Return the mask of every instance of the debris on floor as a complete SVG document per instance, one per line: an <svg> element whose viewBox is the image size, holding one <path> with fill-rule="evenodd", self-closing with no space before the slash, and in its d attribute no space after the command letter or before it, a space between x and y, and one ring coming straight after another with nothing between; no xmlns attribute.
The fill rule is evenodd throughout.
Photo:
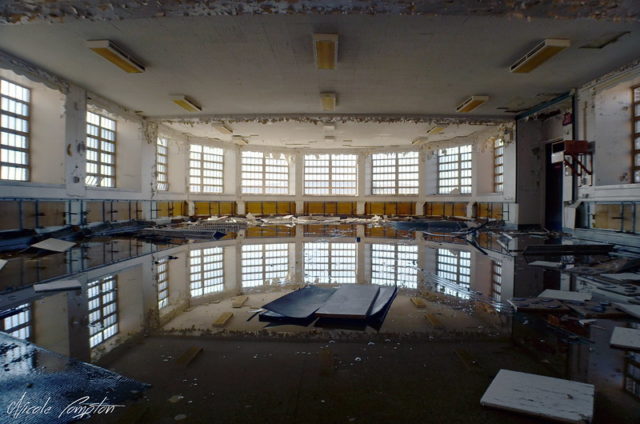
<svg viewBox="0 0 640 424"><path fill-rule="evenodd" d="M30 247L35 248L57 252L64 252L73 247L76 243L58 239L52 238L47 239L31 245Z"/></svg>
<svg viewBox="0 0 640 424"><path fill-rule="evenodd" d="M583 302L592 299L592 293L584 293L572 291L558 290L547 289L538 295L538 297L543 298L547 298L560 300L571 301Z"/></svg>
<svg viewBox="0 0 640 424"><path fill-rule="evenodd" d="M610 341L610 346L618 348L628 350L633 350L640 351L640 329L629 328L621 327L615 327L612 333Z"/></svg>

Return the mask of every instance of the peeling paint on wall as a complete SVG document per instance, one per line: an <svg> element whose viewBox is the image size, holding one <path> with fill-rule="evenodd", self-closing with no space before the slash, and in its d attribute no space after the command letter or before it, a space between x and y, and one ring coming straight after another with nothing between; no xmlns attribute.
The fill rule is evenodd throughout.
<svg viewBox="0 0 640 424"><path fill-rule="evenodd" d="M492 0L480 2L476 0L413 0L326 0L251 0L247 1L231 0L165 0L161 1L145 0L51 0L45 1L28 0L17 2L8 2L0 10L0 23L23 24L44 22L55 23L74 20L111 21L126 19L224 15L296 15L300 14L327 15L353 14L360 15L485 15L514 17L518 19L547 18L557 19L572 18L586 18L619 21L638 21L640 14L640 4L635 0L557 0L550 3L537 0Z"/></svg>

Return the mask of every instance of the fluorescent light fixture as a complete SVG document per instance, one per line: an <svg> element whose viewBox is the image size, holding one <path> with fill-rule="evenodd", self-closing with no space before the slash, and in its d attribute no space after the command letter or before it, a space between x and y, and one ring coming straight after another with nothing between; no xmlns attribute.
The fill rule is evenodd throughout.
<svg viewBox="0 0 640 424"><path fill-rule="evenodd" d="M331 112L335 110L337 102L336 93L330 92L324 92L320 94L323 111L327 112Z"/></svg>
<svg viewBox="0 0 640 424"><path fill-rule="evenodd" d="M532 71L541 65L555 55L566 48L570 47L570 40L566 39L545 39L538 44L531 50L513 64L509 68L512 73L527 73Z"/></svg>
<svg viewBox="0 0 640 424"><path fill-rule="evenodd" d="M611 44L616 42L625 35L630 33L630 31L623 31L625 32L612 33L608 33L600 37L593 40L587 44L586 44L579 48L586 49L601 49Z"/></svg>
<svg viewBox="0 0 640 424"><path fill-rule="evenodd" d="M487 96L479 96L475 95L477 96L472 96L467 99L456 107L456 111L460 113L464 113L469 112L475 109L487 101L488 101L489 97Z"/></svg>
<svg viewBox="0 0 640 424"><path fill-rule="evenodd" d="M190 112L198 112L202 110L201 106L200 106L192 99L187 96L181 95L172 96L172 101L184 109Z"/></svg>
<svg viewBox="0 0 640 424"><path fill-rule="evenodd" d="M333 136L325 136L324 139L327 142L334 142L336 138Z"/></svg>
<svg viewBox="0 0 640 424"><path fill-rule="evenodd" d="M323 127L324 130L327 131L334 131L336 128L335 124L324 124Z"/></svg>
<svg viewBox="0 0 640 424"><path fill-rule="evenodd" d="M313 45L316 68L326 70L332 70L336 68L338 57L338 34L313 34Z"/></svg>
<svg viewBox="0 0 640 424"><path fill-rule="evenodd" d="M91 40L86 42L86 46L93 51L128 73L141 73L145 71L145 68L140 61L135 58L121 47L109 40Z"/></svg>
<svg viewBox="0 0 640 424"><path fill-rule="evenodd" d="M219 122L217 123L213 123L213 127L219 132L225 134L232 134L233 132L233 130L227 125L223 122Z"/></svg>
<svg viewBox="0 0 640 424"><path fill-rule="evenodd" d="M434 135L442 132L445 128L441 126L435 126L433 127L427 131L427 134L430 135Z"/></svg>
<svg viewBox="0 0 640 424"><path fill-rule="evenodd" d="M232 140L235 144L240 145L245 145L249 144L248 139L247 141L246 137L239 135L234 135L232 136Z"/></svg>

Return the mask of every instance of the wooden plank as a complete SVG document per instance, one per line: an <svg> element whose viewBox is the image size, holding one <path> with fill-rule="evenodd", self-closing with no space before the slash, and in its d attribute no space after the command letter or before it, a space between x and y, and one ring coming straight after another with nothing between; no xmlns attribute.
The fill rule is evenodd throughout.
<svg viewBox="0 0 640 424"><path fill-rule="evenodd" d="M468 216L467 215L467 204L465 203L454 203L453 206L454 210L453 211L453 216L464 217Z"/></svg>
<svg viewBox="0 0 640 424"><path fill-rule="evenodd" d="M91 201L86 203L86 222L88 223L103 222L103 201Z"/></svg>
<svg viewBox="0 0 640 424"><path fill-rule="evenodd" d="M20 229L20 206L19 202L7 201L0 201L0 216L2 216L2 219L0 219L0 230L15 230Z"/></svg>
<svg viewBox="0 0 640 424"><path fill-rule="evenodd" d="M279 201L276 205L277 210L277 214L287 215L296 213L295 212L295 203L293 202L288 202Z"/></svg>
<svg viewBox="0 0 640 424"><path fill-rule="evenodd" d="M481 405L571 423L592 422L595 390L594 385L567 380L501 369L480 400Z"/></svg>
<svg viewBox="0 0 640 424"><path fill-rule="evenodd" d="M610 339L610 345L613 347L619 348L627 350L640 350L640 330L631 328L619 327L615 327Z"/></svg>
<svg viewBox="0 0 640 424"><path fill-rule="evenodd" d="M233 298L232 299L232 307L235 308L241 308L248 299L248 296L238 296Z"/></svg>
<svg viewBox="0 0 640 424"><path fill-rule="evenodd" d="M66 219L66 206L65 202L47 201L42 201L38 203L38 223L39 227L61 226L65 225Z"/></svg>
<svg viewBox="0 0 640 424"><path fill-rule="evenodd" d="M253 201L249 201L245 203L245 209L246 213L250 213L254 215L261 215L262 213L262 204L261 202Z"/></svg>
<svg viewBox="0 0 640 424"><path fill-rule="evenodd" d="M36 205L36 201L21 201L22 208L23 228L26 229L35 229L37 226Z"/></svg>
<svg viewBox="0 0 640 424"><path fill-rule="evenodd" d="M379 292L379 287L375 285L343 285L338 288L324 304L315 312L319 317L334 318L357 319L366 319Z"/></svg>
<svg viewBox="0 0 640 424"><path fill-rule="evenodd" d="M186 367L203 351L202 347L195 346L191 346L179 357L177 358L176 363Z"/></svg>
<svg viewBox="0 0 640 424"><path fill-rule="evenodd" d="M398 202L397 207L397 214L399 215L406 216L415 215L415 203L411 202Z"/></svg>
<svg viewBox="0 0 640 424"><path fill-rule="evenodd" d="M181 201L174 201L172 205L171 216L174 217L185 216L187 215L186 211L185 202Z"/></svg>
<svg viewBox="0 0 640 424"><path fill-rule="evenodd" d="M640 319L640 305L633 305L629 304L615 303L614 306L620 310L636 318Z"/></svg>
<svg viewBox="0 0 640 424"><path fill-rule="evenodd" d="M591 299L592 295L591 293L585 293L569 291L557 290L547 289L537 296L543 298L548 298L567 301L574 301L583 302Z"/></svg>
<svg viewBox="0 0 640 424"><path fill-rule="evenodd" d="M262 213L265 215L273 215L277 213L277 206L275 201L264 201L266 202L262 202Z"/></svg>
<svg viewBox="0 0 640 424"><path fill-rule="evenodd" d="M436 317L434 313L427 313L426 312L425 317L433 327L437 329L441 329L445 327L444 326L440 320L440 319Z"/></svg>
<svg viewBox="0 0 640 424"><path fill-rule="evenodd" d="M195 210L195 215L202 216L210 216L210 207L209 202L197 201L199 202L194 202Z"/></svg>
<svg viewBox="0 0 640 424"><path fill-rule="evenodd" d="M380 215L380 216L385 214L384 203L382 202L367 202L368 208L368 214L371 215Z"/></svg>
<svg viewBox="0 0 640 424"><path fill-rule="evenodd" d="M233 316L233 312L225 312L221 314L214 320L213 325L215 327L224 327Z"/></svg>
<svg viewBox="0 0 640 424"><path fill-rule="evenodd" d="M383 213L386 215L396 215L397 213L397 204L394 202L385 202L384 209L385 212Z"/></svg>
<svg viewBox="0 0 640 424"><path fill-rule="evenodd" d="M337 213L337 202L325 202L324 205L324 214L327 215L336 215Z"/></svg>
<svg viewBox="0 0 640 424"><path fill-rule="evenodd" d="M157 217L169 217L170 213L169 212L169 208L170 202L164 201L158 201L156 204L156 209Z"/></svg>
<svg viewBox="0 0 640 424"><path fill-rule="evenodd" d="M337 205L337 214L340 215L354 215L355 213L355 207L353 202L338 202Z"/></svg>
<svg viewBox="0 0 640 424"><path fill-rule="evenodd" d="M426 308L426 302L422 299L418 297L411 297L411 299L410 299L414 306L419 309L423 309Z"/></svg>
<svg viewBox="0 0 640 424"><path fill-rule="evenodd" d="M305 214L324 214L324 204L321 202L305 202Z"/></svg>
<svg viewBox="0 0 640 424"><path fill-rule="evenodd" d="M235 215L236 213L236 203L232 201L227 201L223 202L219 202L219 211L220 215Z"/></svg>

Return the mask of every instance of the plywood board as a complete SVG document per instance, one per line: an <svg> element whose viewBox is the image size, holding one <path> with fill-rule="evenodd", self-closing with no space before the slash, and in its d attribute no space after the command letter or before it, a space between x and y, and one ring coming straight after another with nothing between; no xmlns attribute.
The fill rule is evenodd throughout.
<svg viewBox="0 0 640 424"><path fill-rule="evenodd" d="M299 290L294 291L279 298L263 306L263 308L290 318L307 318L317 311L335 292L335 289L323 287L310 286Z"/></svg>
<svg viewBox="0 0 640 424"><path fill-rule="evenodd" d="M77 243L73 242L70 242L53 238L50 238L31 245L31 247L58 252L64 252L72 247Z"/></svg>
<svg viewBox="0 0 640 424"><path fill-rule="evenodd" d="M354 215L355 213L355 207L353 202L338 202L337 205L337 214L340 215Z"/></svg>
<svg viewBox="0 0 640 424"><path fill-rule="evenodd" d="M212 325L215 327L224 327L227 323L233 316L233 312L225 312L221 314L214 321Z"/></svg>
<svg viewBox="0 0 640 424"><path fill-rule="evenodd" d="M615 303L614 306L624 312L636 318L640 319L640 305L633 305L629 304Z"/></svg>
<svg viewBox="0 0 640 424"><path fill-rule="evenodd" d="M20 206L18 202L8 201L0 201L0 216L4 217L0 221L0 230L16 230L20 228Z"/></svg>
<svg viewBox="0 0 640 424"><path fill-rule="evenodd" d="M379 292L379 287L376 285L345 285L339 287L333 295L318 309L316 313L319 317L332 318L355 319L366 319Z"/></svg>
<svg viewBox="0 0 640 424"><path fill-rule="evenodd" d="M167 201L160 201L156 203L156 207L157 217L169 217L169 202Z"/></svg>
<svg viewBox="0 0 640 424"><path fill-rule="evenodd" d="M480 400L481 405L571 423L578 423L591 422L593 413L595 389L593 385L579 382L501 369Z"/></svg>
<svg viewBox="0 0 640 424"><path fill-rule="evenodd" d="M631 328L619 327L615 327L610 340L610 346L628 350L640 350L640 330Z"/></svg>
<svg viewBox="0 0 640 424"><path fill-rule="evenodd" d="M537 296L543 298L548 298L567 301L574 301L583 302L591 299L592 295L591 293L587 293L568 291L547 289Z"/></svg>
<svg viewBox="0 0 640 424"><path fill-rule="evenodd" d="M416 297L411 297L411 301L416 308L422 309L426 308L426 303L423 299Z"/></svg>
<svg viewBox="0 0 640 424"><path fill-rule="evenodd" d="M38 202L38 227L61 226L65 225L65 218L66 206L65 202Z"/></svg>
<svg viewBox="0 0 640 424"><path fill-rule="evenodd" d="M619 273L615 274L601 274L601 277L603 277L614 280L619 281L627 281L640 282L640 274L636 273Z"/></svg>
<svg viewBox="0 0 640 424"><path fill-rule="evenodd" d="M92 201L86 203L86 223L103 222L103 202L99 201Z"/></svg>
<svg viewBox="0 0 640 424"><path fill-rule="evenodd" d="M232 298L232 307L235 308L241 308L248 299L248 296L236 296L238 297Z"/></svg>
<svg viewBox="0 0 640 424"><path fill-rule="evenodd" d="M81 283L76 280L61 280L47 283L34 284L33 288L35 292L51 291L62 290L66 290L81 289Z"/></svg>
<svg viewBox="0 0 640 424"><path fill-rule="evenodd" d="M177 363L186 367L203 351L203 347L193 346L185 351L176 361Z"/></svg>

